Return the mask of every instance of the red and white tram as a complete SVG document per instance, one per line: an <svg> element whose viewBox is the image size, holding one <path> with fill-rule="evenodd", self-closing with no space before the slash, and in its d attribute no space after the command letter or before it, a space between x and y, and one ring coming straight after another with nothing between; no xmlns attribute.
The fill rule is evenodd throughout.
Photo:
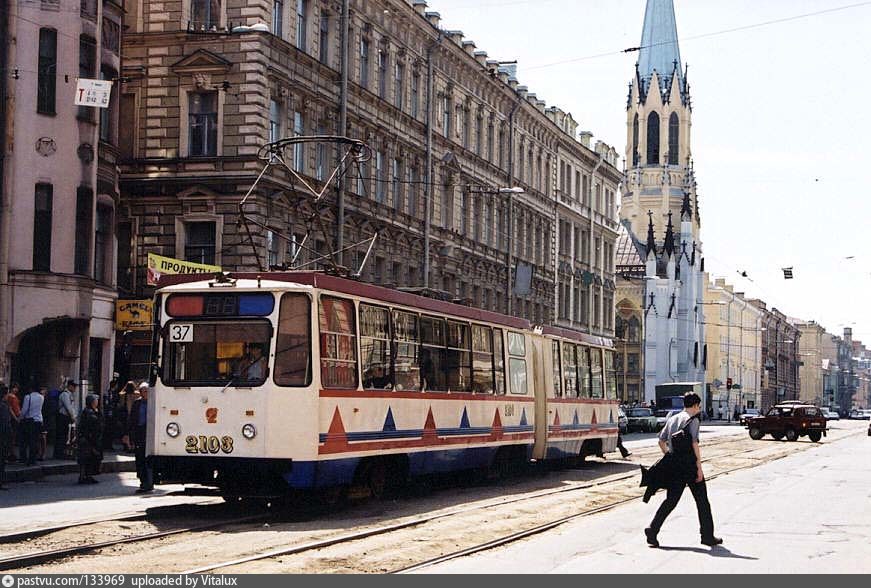
<svg viewBox="0 0 871 588"><path fill-rule="evenodd" d="M373 489L417 475L614 452L618 433L614 356L610 341L560 329L533 327L528 321L315 272L231 274L219 279L197 276L165 276L156 295L160 370L149 408L149 449L158 482L186 482L218 486L225 495L273 495L287 490L369 484Z"/></svg>

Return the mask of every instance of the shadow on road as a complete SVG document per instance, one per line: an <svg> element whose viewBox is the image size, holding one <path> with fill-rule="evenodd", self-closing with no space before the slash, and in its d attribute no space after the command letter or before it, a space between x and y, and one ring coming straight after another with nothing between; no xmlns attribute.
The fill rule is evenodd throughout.
<svg viewBox="0 0 871 588"><path fill-rule="evenodd" d="M661 546L658 548L665 551L690 552L708 555L713 557L726 558L757 561L758 558L750 556L745 556L733 553L725 547L719 546L708 549L695 547Z"/></svg>

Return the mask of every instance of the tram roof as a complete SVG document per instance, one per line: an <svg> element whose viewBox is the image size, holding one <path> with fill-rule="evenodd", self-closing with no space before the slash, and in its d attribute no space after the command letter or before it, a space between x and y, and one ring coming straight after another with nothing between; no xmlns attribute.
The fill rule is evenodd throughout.
<svg viewBox="0 0 871 588"><path fill-rule="evenodd" d="M520 330L533 330L533 325L527 320L480 309L443 301L328 274L321 272L267 272L257 273L241 272L239 273L224 273L225 279L252 281L249 287L257 287L258 280L262 288L277 288L291 284L306 286L319 289L417 309L421 311L448 315L473 321L500 325ZM543 334L606 347L611 346L611 340L571 330L554 327L544 327L540 330ZM190 274L186 275L162 275L159 281L158 288L180 285L195 286L197 282L206 285L215 282L215 278L205 278L203 274Z"/></svg>

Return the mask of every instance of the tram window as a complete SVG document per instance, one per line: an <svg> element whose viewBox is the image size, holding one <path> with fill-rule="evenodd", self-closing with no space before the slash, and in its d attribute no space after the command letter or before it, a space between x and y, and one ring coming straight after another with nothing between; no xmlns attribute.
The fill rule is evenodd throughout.
<svg viewBox="0 0 871 588"><path fill-rule="evenodd" d="M525 357L526 353L525 336L522 334L510 332L508 334L508 347L510 356Z"/></svg>
<svg viewBox="0 0 871 588"><path fill-rule="evenodd" d="M311 382L311 302L308 295L295 293L288 293L283 295L281 299L276 347L274 379L278 386L296 387L308 386Z"/></svg>
<svg viewBox="0 0 871 588"><path fill-rule="evenodd" d="M615 400L617 396L616 371L615 366L615 353L609 350L605 352L605 369L606 397L610 400Z"/></svg>
<svg viewBox="0 0 871 588"><path fill-rule="evenodd" d="M238 320L219 322L196 322L192 324L169 323L167 331L168 359L165 378L170 386L197 386L222 385L232 382L239 386L250 387L263 385L268 373L268 355L270 347L272 328L267 320ZM185 342L172 343L170 339L181 329L192 329L192 336Z"/></svg>
<svg viewBox="0 0 871 588"><path fill-rule="evenodd" d="M323 297L320 303L319 321L320 325L321 367L321 381L323 388L357 389L356 327L353 302L337 298Z"/></svg>
<svg viewBox="0 0 871 588"><path fill-rule="evenodd" d="M552 341L553 374L554 396L558 398L563 397L561 384L562 382L562 374L560 358L560 345L559 341Z"/></svg>
<svg viewBox="0 0 871 588"><path fill-rule="evenodd" d="M504 354L503 331L500 329L493 329L494 369L494 381L495 393L498 395L503 395L506 393L505 388L505 371Z"/></svg>
<svg viewBox="0 0 871 588"><path fill-rule="evenodd" d="M447 368L447 377L448 391L468 392L472 390L471 368L472 364L471 344L470 325L448 321Z"/></svg>
<svg viewBox="0 0 871 588"><path fill-rule="evenodd" d="M602 365L602 358L600 349L593 348L589 350L591 359L590 366L592 389L592 398L604 398Z"/></svg>
<svg viewBox="0 0 871 588"><path fill-rule="evenodd" d="M421 317L420 322L421 358L420 365L422 389L426 391L447 391L445 338L446 334L446 322L442 319L430 317Z"/></svg>
<svg viewBox="0 0 871 588"><path fill-rule="evenodd" d="M485 394L493 394L495 391L492 330L488 327L478 326L472 326L473 373L473 392Z"/></svg>
<svg viewBox="0 0 871 588"><path fill-rule="evenodd" d="M565 394L567 398L574 398L578 397L578 375L577 368L576 345L565 342L563 344L563 358L564 382Z"/></svg>
<svg viewBox="0 0 871 588"><path fill-rule="evenodd" d="M390 313L387 309L361 304L359 310L360 340L362 375L363 389L370 389L385 390L393 388L393 382L389 317Z"/></svg>
<svg viewBox="0 0 871 588"><path fill-rule="evenodd" d="M394 311L393 315L394 333L395 363L394 377L396 390L420 390L420 354L418 319L417 315L399 311Z"/></svg>
<svg viewBox="0 0 871 588"><path fill-rule="evenodd" d="M578 397L583 398L591 398L591 382L590 371L589 348L582 346L576 346L578 361Z"/></svg>

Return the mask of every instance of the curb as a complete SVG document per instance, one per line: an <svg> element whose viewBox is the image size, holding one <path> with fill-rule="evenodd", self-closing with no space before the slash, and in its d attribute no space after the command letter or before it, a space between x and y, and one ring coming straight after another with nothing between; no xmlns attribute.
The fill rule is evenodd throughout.
<svg viewBox="0 0 871 588"><path fill-rule="evenodd" d="M14 470L7 469L5 479L6 483L37 481L49 476L53 476L71 474L79 472L79 465L74 461L68 461L70 462L30 467ZM119 460L102 462L100 472L102 474L128 472L136 472L135 460Z"/></svg>

